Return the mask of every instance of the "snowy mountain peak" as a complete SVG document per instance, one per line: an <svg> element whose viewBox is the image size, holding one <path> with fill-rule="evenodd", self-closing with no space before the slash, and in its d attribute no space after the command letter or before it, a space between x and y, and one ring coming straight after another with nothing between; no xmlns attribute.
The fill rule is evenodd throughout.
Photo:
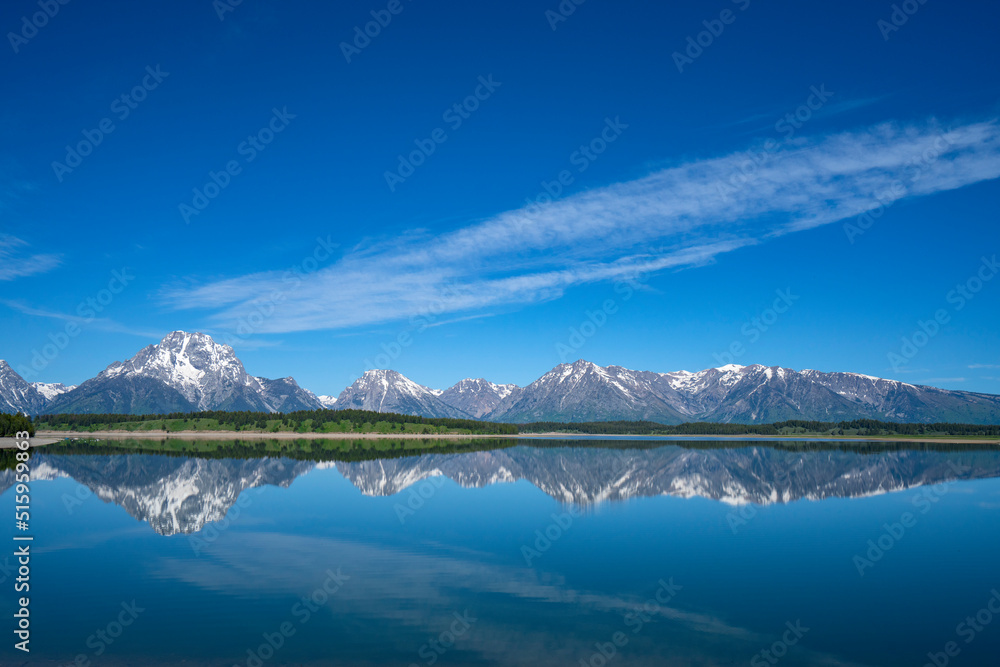
<svg viewBox="0 0 1000 667"><path fill-rule="evenodd" d="M440 398L450 405L478 419L484 417L494 410L507 398L513 393L521 389L515 384L497 384L481 378L462 380L440 394Z"/></svg>
<svg viewBox="0 0 1000 667"><path fill-rule="evenodd" d="M147 346L131 359L123 364L114 363L106 369L105 374L110 377L121 375L136 375L158 379L177 391L187 400L202 410L214 409L225 396L240 386L260 391L262 385L258 379L248 374L230 346L218 344L207 334L175 331L166 335L158 344Z"/></svg>
<svg viewBox="0 0 1000 667"><path fill-rule="evenodd" d="M434 392L429 388L414 382L395 370L383 369L367 370L362 377L354 384L362 387L371 388L376 390L381 389L384 393L392 388L416 396Z"/></svg>
<svg viewBox="0 0 1000 667"><path fill-rule="evenodd" d="M497 384L482 378L464 379L454 385L446 391L452 391L459 394L472 393L482 391L491 391L497 394L501 399L507 397L518 386L514 384Z"/></svg>
<svg viewBox="0 0 1000 667"><path fill-rule="evenodd" d="M397 371L385 369L369 370L336 398L336 409L353 409L419 415L430 417L442 417L469 418L468 414L445 403L439 396L444 392L436 391L412 381Z"/></svg>
<svg viewBox="0 0 1000 667"><path fill-rule="evenodd" d="M47 401L52 401L58 396L71 391L77 387L75 385L67 386L61 383L53 383L33 382L32 385L36 390L44 396Z"/></svg>
<svg viewBox="0 0 1000 667"><path fill-rule="evenodd" d="M554 378L560 382L572 379L577 379L589 373L594 373L605 374L604 369L591 362L582 359L576 361L571 364L565 363L558 365L538 380Z"/></svg>
<svg viewBox="0 0 1000 667"><path fill-rule="evenodd" d="M97 376L74 389L58 396L53 402L53 412L125 412L154 413L199 410L241 410L271 412L320 408L321 404L313 394L299 387L292 378L272 380L249 375L231 346L218 344L208 334L173 331L165 336L159 343L147 346L126 362L114 362Z"/></svg>
<svg viewBox="0 0 1000 667"><path fill-rule="evenodd" d="M715 370L725 373L738 372L742 371L746 367L741 365L735 364L728 364L723 366L715 368Z"/></svg>

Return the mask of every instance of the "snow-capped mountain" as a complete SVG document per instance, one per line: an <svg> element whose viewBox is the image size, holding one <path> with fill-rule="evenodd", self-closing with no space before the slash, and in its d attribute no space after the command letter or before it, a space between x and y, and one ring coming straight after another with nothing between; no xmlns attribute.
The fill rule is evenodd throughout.
<svg viewBox="0 0 1000 667"><path fill-rule="evenodd" d="M508 395L485 419L512 422L553 421L581 422L586 421L647 420L668 423L679 423L684 420L675 405L679 402L662 375L650 372L633 371L615 366L604 368L583 360L570 364L561 364L531 384Z"/></svg>
<svg viewBox="0 0 1000 667"><path fill-rule="evenodd" d="M299 386L292 376L275 380L259 377L252 378L261 385L261 395L268 407L267 411L284 413L302 410L313 410L325 407L321 400L312 392Z"/></svg>
<svg viewBox="0 0 1000 667"><path fill-rule="evenodd" d="M436 417L471 418L470 415L444 402L440 396L443 392L433 390L418 384L393 370L369 370L340 394L336 401L336 410L352 409Z"/></svg>
<svg viewBox="0 0 1000 667"><path fill-rule="evenodd" d="M48 402L46 395L36 386L29 383L13 370L6 361L0 359L0 412L7 413L21 412L29 415L38 413Z"/></svg>
<svg viewBox="0 0 1000 667"><path fill-rule="evenodd" d="M525 480L558 501L586 505L664 495L705 498L733 505L786 503L803 499L864 497L957 480L1000 478L1000 451L951 452L927 450L884 451L878 455L834 449L817 452L785 450L734 442L728 449L670 445L648 449L584 447L516 447L499 450L350 462L317 462L285 459L206 459L151 455L52 455L39 451L33 455L32 479L45 481L67 476L88 487L101 500L115 504L162 535L198 533L207 523L223 519L241 495L266 484L286 488L298 477L314 469L335 468L366 496L393 496L432 478L448 478L466 489ZM0 471L0 494L14 485L14 470Z"/></svg>
<svg viewBox="0 0 1000 667"><path fill-rule="evenodd" d="M449 405L477 419L481 418L497 409L502 401L520 389L516 384L496 384L483 379L465 379L440 393L439 398Z"/></svg>
<svg viewBox="0 0 1000 667"><path fill-rule="evenodd" d="M507 422L556 421L569 422L643 419L671 424L696 421L731 423L767 423L789 419L833 421L867 418L901 422L934 422L997 423L1000 419L1000 396L938 389L851 373L822 373L814 370L798 371L779 367L729 365L697 372L679 371L667 373L628 370L617 366L603 367L583 360L570 364L562 364L523 389L514 392L483 419Z"/></svg>
<svg viewBox="0 0 1000 667"><path fill-rule="evenodd" d="M44 396L47 401L52 401L58 396L68 392L76 388L76 385L67 386L61 383L53 383L33 382L32 385Z"/></svg>
<svg viewBox="0 0 1000 667"><path fill-rule="evenodd" d="M162 413L204 410L247 410L267 412L326 409L352 409L517 423L540 421L571 422L623 420L646 420L669 424L698 421L729 423L767 423L791 419L833 421L867 418L898 422L1000 423L1000 396L939 389L859 374L735 364L698 371L653 372L632 370L617 366L602 367L584 360L559 365L526 387L494 383L484 379L466 379L443 391L425 387L393 370L370 370L336 397L315 395L288 377L276 380L249 375L231 347L217 344L209 335L176 331L124 362L114 362L97 376L76 387L40 383L28 384L4 362L0 362L0 411L79 413Z"/></svg>
<svg viewBox="0 0 1000 667"><path fill-rule="evenodd" d="M321 404L314 394L299 387L292 378L270 380L249 375L230 346L217 344L209 335L176 331L167 335L157 344L147 346L126 362L114 362L97 376L55 399L46 409L54 413L161 413L203 410L245 410L270 412L320 408Z"/></svg>

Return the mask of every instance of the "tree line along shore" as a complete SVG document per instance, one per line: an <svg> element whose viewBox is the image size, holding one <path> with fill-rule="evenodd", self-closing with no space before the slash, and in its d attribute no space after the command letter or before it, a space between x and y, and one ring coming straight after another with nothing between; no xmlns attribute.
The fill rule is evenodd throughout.
<svg viewBox="0 0 1000 667"><path fill-rule="evenodd" d="M36 430L75 433L115 431L140 434L148 432L369 434L382 435L492 435L505 436L550 433L573 435L718 436L775 436L884 437L899 436L934 439L947 437L984 438L1000 438L1000 425L982 425L947 423L898 423L867 419L833 422L794 420L765 424L745 424L698 422L670 425L647 421L617 421L572 423L545 421L523 424L500 423L448 418L435 418L358 410L314 410L284 413L208 411L202 412L140 415L120 414L66 414L42 415L32 418L21 415L0 414L0 436L9 437L25 430L34 436Z"/></svg>

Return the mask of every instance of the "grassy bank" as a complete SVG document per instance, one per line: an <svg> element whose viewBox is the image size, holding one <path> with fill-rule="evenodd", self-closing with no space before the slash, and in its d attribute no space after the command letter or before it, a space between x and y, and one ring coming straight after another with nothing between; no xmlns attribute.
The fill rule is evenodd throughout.
<svg viewBox="0 0 1000 667"><path fill-rule="evenodd" d="M35 426L41 431L78 432L119 431L141 433L157 432L176 433L189 431L229 433L302 433L339 434L374 434L390 436L394 434L429 435L453 434L464 435L510 435L519 433L516 425L445 418L427 418L418 416L353 410L320 410L287 413L235 412L218 411L161 415L126 415L114 414L80 415L71 414L43 415L36 419Z"/></svg>
<svg viewBox="0 0 1000 667"><path fill-rule="evenodd" d="M794 420L767 424L734 424L699 422L669 425L646 421L619 421L582 423L540 422L525 424L506 424L469 420L424 417L353 410L320 410L288 413L230 412L221 411L163 415L127 415L115 414L93 415L42 415L34 420L33 428L59 433L86 433L107 432L145 434L197 433L202 434L306 434L402 436L439 436L443 435L510 436L548 433L574 435L717 436L740 437L796 437L941 439L952 438L994 440L1000 439L1000 425L980 425L945 423L920 424L887 422L867 419L835 422Z"/></svg>

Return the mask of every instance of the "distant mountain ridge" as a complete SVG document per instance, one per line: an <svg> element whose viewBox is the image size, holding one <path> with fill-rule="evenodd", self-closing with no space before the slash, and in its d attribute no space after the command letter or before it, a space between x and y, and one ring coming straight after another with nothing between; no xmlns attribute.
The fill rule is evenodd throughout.
<svg viewBox="0 0 1000 667"><path fill-rule="evenodd" d="M670 424L699 421L729 423L769 423L791 419L834 421L868 418L897 422L929 422L942 421L990 424L1000 422L1000 396L938 389L851 373L823 373L813 370L797 371L779 367L729 365L697 372L679 371L667 373L635 371L616 366L602 367L583 360L570 364L562 364L524 388L511 393L485 420L518 423L537 421L573 422L623 420L647 420Z"/></svg>
<svg viewBox="0 0 1000 667"><path fill-rule="evenodd" d="M602 367L584 360L559 365L525 387L494 383L481 378L462 380L444 391L426 387L393 370L369 370L337 396L319 396L299 386L291 376L275 380L249 375L231 347L218 344L206 334L173 331L156 345L147 346L126 362L114 362L98 375L77 387L27 382L0 360L0 410L10 412L161 414L205 410L280 412L326 409L356 409L435 417L484 420L510 423L610 421L652 421L667 424L702 421L726 423L769 423L792 419L824 421L871 419L894 422L1000 424L1000 396L933 388L853 373L794 370L780 367L726 365L697 372L677 371L664 373L632 370L617 366Z"/></svg>

